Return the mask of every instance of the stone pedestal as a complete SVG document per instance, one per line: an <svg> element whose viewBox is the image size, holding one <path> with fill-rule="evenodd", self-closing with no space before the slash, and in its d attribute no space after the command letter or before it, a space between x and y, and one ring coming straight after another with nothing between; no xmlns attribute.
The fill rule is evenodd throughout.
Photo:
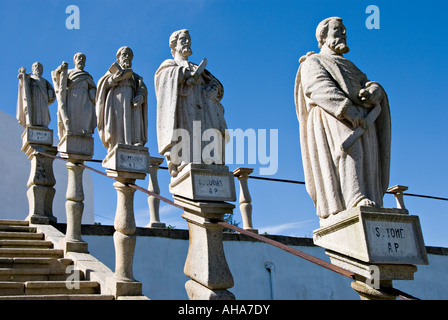
<svg viewBox="0 0 448 320"><path fill-rule="evenodd" d="M147 146L145 147L119 144L110 151L103 161L103 167L113 170L117 171L130 172L142 173L146 174L150 172L150 158Z"/></svg>
<svg viewBox="0 0 448 320"><path fill-rule="evenodd" d="M150 215L150 223L145 227L152 228L164 228L166 227L165 223L160 222L159 211L160 203L160 199L153 196L148 196L148 204ZM164 160L164 158L156 157L150 157L150 169L149 167L150 172L148 190L160 196L160 190L158 182L157 173L160 165Z"/></svg>
<svg viewBox="0 0 448 320"><path fill-rule="evenodd" d="M174 195L174 202L184 207L184 214L181 216L188 222L189 230L189 250L184 268L184 272L191 280L187 281L185 287L190 300L231 300L235 299L234 295L227 290L234 285L233 278L228 266L223 248L222 235L223 227L217 224L218 221L223 221L223 217L225 213L230 213L234 210L234 205L223 202L203 202L190 200Z"/></svg>
<svg viewBox="0 0 448 320"><path fill-rule="evenodd" d="M56 222L56 217L54 217L52 208L55 191L54 186L56 182L53 171L53 164L54 158L37 153L42 152L54 156L57 154L57 148L52 146L53 140L53 131L47 128L30 126L26 128L22 136L22 151L26 154L31 162L30 175L27 184L28 187L27 196L29 204L29 211L27 220L34 224L47 224L51 222Z"/></svg>
<svg viewBox="0 0 448 320"><path fill-rule="evenodd" d="M218 165L196 164L190 163L181 170L176 177L171 179L169 189L172 194L178 195L196 201L236 201L236 199L233 173L229 171L228 167L224 165Z"/></svg>
<svg viewBox="0 0 448 320"><path fill-rule="evenodd" d="M142 295L142 287L141 283L135 280L133 273L133 262L136 242L136 238L135 234L136 228L134 213L134 194L136 190L128 185L135 184L136 179L144 180L149 170L149 156L148 149L144 147L124 146L120 145L111 151L103 162L103 167L107 168L107 175L115 179L114 186L117 192L117 206L114 223L115 232L113 237L115 248L115 271L114 278L107 281L107 291L116 296L127 295ZM131 168L126 171L125 168Z"/></svg>
<svg viewBox="0 0 448 320"><path fill-rule="evenodd" d="M61 247L67 252L77 252L88 253L88 243L84 242L81 237L81 225L83 212L84 208L83 175L84 168L78 165L92 158L94 142L92 137L84 136L66 135L61 140L58 146L58 150L61 156L69 161L66 164L68 171L68 182L66 196L66 205L67 227L65 239L61 239Z"/></svg>
<svg viewBox="0 0 448 320"><path fill-rule="evenodd" d="M362 299L390 299L390 295L383 293L380 288L392 287L392 280L413 280L417 269L416 265L427 265L428 261L418 216L410 216L407 210L399 209L368 207L356 207L325 219L321 219L321 227L314 231L313 239L315 244L327 249L326 252L333 264L356 274L356 281L351 285L360 295Z"/></svg>

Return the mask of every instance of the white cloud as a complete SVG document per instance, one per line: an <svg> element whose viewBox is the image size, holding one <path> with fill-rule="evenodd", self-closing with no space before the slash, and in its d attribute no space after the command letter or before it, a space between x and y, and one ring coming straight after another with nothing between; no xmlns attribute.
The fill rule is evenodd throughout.
<svg viewBox="0 0 448 320"><path fill-rule="evenodd" d="M286 223L282 224L263 227L258 228L260 233L264 233L265 232L269 234L276 235L280 235L286 233L285 231L290 231L287 233L291 233L297 236L299 231L303 232L302 228L312 222L315 222L312 220L307 220L303 221L299 221Z"/></svg>

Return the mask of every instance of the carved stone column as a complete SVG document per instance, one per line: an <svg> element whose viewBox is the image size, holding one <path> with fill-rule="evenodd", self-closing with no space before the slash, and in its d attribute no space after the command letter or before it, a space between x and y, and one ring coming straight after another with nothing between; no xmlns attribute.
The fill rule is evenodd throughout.
<svg viewBox="0 0 448 320"><path fill-rule="evenodd" d="M66 206L67 227L65 239L61 239L61 247L67 252L79 252L88 253L88 243L83 241L81 237L81 228L83 212L84 208L83 175L84 168L77 164L83 164L85 160L91 160L93 153L93 138L88 136L65 135L61 140L58 147L61 157L68 159L66 165L68 172L68 182L66 194Z"/></svg>
<svg viewBox="0 0 448 320"><path fill-rule="evenodd" d="M406 209L404 202L403 193L404 191L408 190L408 187L407 186L397 185L392 187L391 187L386 191L394 193L395 199L396 197L397 208L400 209Z"/></svg>
<svg viewBox="0 0 448 320"><path fill-rule="evenodd" d="M190 300L235 300L234 294L226 290L234 286L234 281L226 260L223 245L222 235L223 227L217 224L218 221L223 221L223 217L225 213L232 213L234 205L224 202L206 202L194 201L179 197L173 196L176 203L186 208L182 217L188 222L189 230L189 246L188 253L184 268L184 272L191 280L186 282L185 287Z"/></svg>
<svg viewBox="0 0 448 320"><path fill-rule="evenodd" d="M31 162L30 175L27 184L28 188L27 195L29 206L29 211L27 220L34 224L47 224L58 220L53 215L52 209L55 192L54 186L56 182L53 171L53 164L54 158L43 155L38 152L42 152L54 157L57 153L57 148L52 146L53 140L53 134L52 130L45 128L28 126L25 130L22 136L22 150L28 157Z"/></svg>
<svg viewBox="0 0 448 320"><path fill-rule="evenodd" d="M136 228L134 213L134 194L136 190L128 185L135 183L136 179L144 180L146 175L149 171L149 157L148 148L144 147L124 145L119 145L110 152L103 161L103 167L106 167L107 175L115 179L114 186L117 192L117 205L114 223L115 232L113 237L115 248L115 276L111 279L107 279L106 287L107 292L116 296L138 296L142 295L142 283L135 279L133 273L133 262L136 242L136 238L135 234Z"/></svg>
<svg viewBox="0 0 448 320"><path fill-rule="evenodd" d="M173 194L175 203L184 208L183 218L188 222L189 230L189 249L183 272L192 280L187 281L185 287L190 300L231 300L235 299L234 295L226 289L233 287L233 278L227 263L225 256L222 237L223 227L217 223L223 221L224 214L233 212L235 206L226 202L236 200L233 174L229 171L227 166L221 165L193 164L189 163L176 177L171 179L170 190Z"/></svg>
<svg viewBox="0 0 448 320"><path fill-rule="evenodd" d="M239 197L240 209L243 222L243 229L256 233L258 233L258 230L253 228L252 219L252 201L248 186L248 176L253 172L253 168L244 168L238 167L233 173L238 179L240 183L240 193Z"/></svg>
<svg viewBox="0 0 448 320"><path fill-rule="evenodd" d="M159 211L160 203L160 199L153 196L148 196L148 203L150 214L150 223L145 227L154 228L164 228L166 227L165 223L160 222ZM149 167L150 172L148 190L155 193L159 195L160 194L160 190L158 182L157 173L160 165L164 160L164 158L154 157L150 157L150 169Z"/></svg>

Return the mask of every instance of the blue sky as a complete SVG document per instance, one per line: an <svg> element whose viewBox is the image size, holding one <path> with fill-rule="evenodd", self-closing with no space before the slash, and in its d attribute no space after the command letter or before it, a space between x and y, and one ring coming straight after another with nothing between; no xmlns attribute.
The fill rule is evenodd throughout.
<svg viewBox="0 0 448 320"><path fill-rule="evenodd" d="M50 72L66 60L72 66L73 55L80 51L87 55L86 69L97 82L114 61L117 49L126 44L134 50L133 69L143 77L149 92L149 148L152 156L157 156L156 117L156 101L154 91L154 73L164 60L171 57L168 40L173 31L186 28L191 32L193 54L189 60L198 63L207 56L208 68L224 85L223 103L229 128L278 130L278 171L272 178L304 181L300 152L299 127L294 104L294 81L299 64L298 59L309 51L318 51L315 35L316 26L323 19L332 16L341 16L348 31L348 44L352 50L347 55L369 78L382 84L389 97L392 120L392 156L390 186L398 184L409 186L409 193L448 197L448 143L448 113L447 90L443 85L448 69L446 54L448 47L445 17L448 5L441 1L412 2L408 1L352 0L331 1L273 0L269 1L249 0L150 0L144 1L96 0L84 1L44 0L38 1L23 0L19 1L0 1L0 39L3 46L0 83L2 90L1 110L15 116L17 93L17 70L24 65L29 72L33 62L40 61L44 67L44 77L50 81ZM248 180L253 201L253 227L271 234L310 236L319 225L313 204L303 185ZM405 202L411 214L419 214L426 245L448 246L448 235L445 231L448 224L448 201L406 197ZM111 225L115 210L115 192L111 180L94 174L96 221ZM161 203L161 221L179 228L186 227L179 210ZM145 194L137 192L135 198L135 212L138 226L144 226L150 221ZM368 30L365 25L367 6L374 4L380 9L380 29ZM80 30L66 29L66 7L73 4L80 9ZM171 199L168 189L169 177L165 170L159 170L159 179L162 195ZM103 159L107 152L95 132L95 159ZM260 164L229 164L231 171L239 166L255 168L254 175L258 175ZM50 126L56 134L56 102L50 106L52 121ZM385 206L396 207L393 195L385 195ZM241 221L238 204L234 220ZM136 183L148 187L147 179ZM101 165L91 164L100 170Z"/></svg>

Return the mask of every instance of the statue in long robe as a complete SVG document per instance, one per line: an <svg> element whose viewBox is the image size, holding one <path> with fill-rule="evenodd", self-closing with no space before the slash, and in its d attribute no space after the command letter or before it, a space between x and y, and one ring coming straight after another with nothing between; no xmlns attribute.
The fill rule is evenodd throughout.
<svg viewBox="0 0 448 320"><path fill-rule="evenodd" d="M206 58L199 66L187 60L192 53L191 48L191 38L187 29L174 32L170 38L171 51L174 59L168 59L163 62L156 72L155 77L155 88L157 100L157 127L158 149L160 154L166 157L170 173L174 178L187 163L224 164L224 154L225 144L228 139L226 132L227 126L224 117L224 108L220 102L223 97L224 90L222 84L205 68ZM211 143L203 136L204 132L210 129L214 130L216 134L213 139L217 142L213 156L205 158L204 148ZM188 141L182 141L178 143L178 129L184 130L188 135ZM182 149L181 153L187 153L180 156L175 153ZM184 134L181 140L186 138Z"/></svg>
<svg viewBox="0 0 448 320"><path fill-rule="evenodd" d="M325 218L355 206L382 206L382 200L389 184L391 129L389 104L385 91L378 83L370 81L355 65L343 56L349 49L346 43L346 30L340 18L327 18L319 24L316 34L321 50L319 54L311 52L300 59L301 64L296 77L295 90L296 109L300 125L300 134L301 150L307 191L314 202L319 218Z"/></svg>
<svg viewBox="0 0 448 320"><path fill-rule="evenodd" d="M100 138L109 152L116 146L120 144L140 146L144 146L147 141L148 120L147 109L147 89L142 77L133 72L132 68L133 51L128 47L121 47L116 54L117 60L109 69L107 73L99 80L97 88L96 103L97 127Z"/></svg>
<svg viewBox="0 0 448 320"><path fill-rule="evenodd" d="M68 70L68 64L64 61L52 74L55 87L59 88L57 95L59 104L58 113L58 126L59 138L61 139L67 134L91 136L96 128L95 100L96 94L96 86L92 77L88 72L84 71L86 56L82 53L77 53L74 57L75 68Z"/></svg>
<svg viewBox="0 0 448 320"><path fill-rule="evenodd" d="M24 128L30 126L38 126L47 128L51 120L49 109L49 105L53 103L55 99L55 92L51 84L47 80L42 77L43 71L42 63L36 62L32 66L32 75L26 74L26 69L22 67L19 70L19 82L17 108L16 116L18 121Z"/></svg>

